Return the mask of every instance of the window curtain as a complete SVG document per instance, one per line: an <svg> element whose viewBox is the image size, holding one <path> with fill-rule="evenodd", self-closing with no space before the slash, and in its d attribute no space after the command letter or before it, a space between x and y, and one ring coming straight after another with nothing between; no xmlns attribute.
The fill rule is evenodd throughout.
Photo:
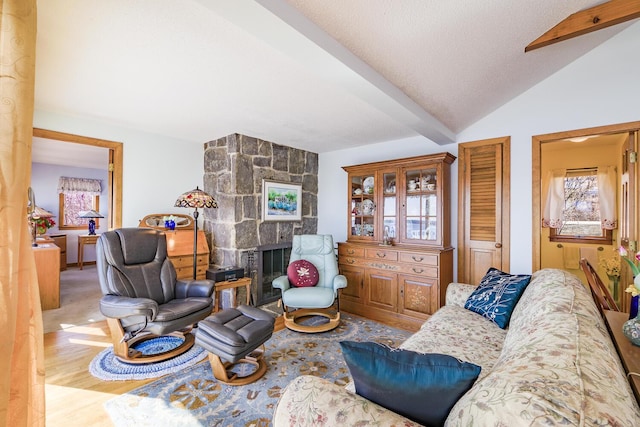
<svg viewBox="0 0 640 427"><path fill-rule="evenodd" d="M101 180L81 178L65 177L60 177L58 185L58 193L63 193L67 194L83 192L84 193L88 193L92 195L100 195L101 191Z"/></svg>
<svg viewBox="0 0 640 427"><path fill-rule="evenodd" d="M34 101L36 26L36 0L1 0L0 5L0 91L2 99L0 106L0 203L0 293L0 324L3 346L0 356L0 425L13 426L45 426L43 325L36 270L27 220L27 201L31 170L31 157Z"/></svg>
<svg viewBox="0 0 640 427"><path fill-rule="evenodd" d="M561 228L563 222L562 219L562 214L564 206L564 179L566 175L566 169L557 169L548 172L546 182L547 187L548 185L546 201L543 212L543 227L556 228Z"/></svg>
<svg viewBox="0 0 640 427"><path fill-rule="evenodd" d="M603 166L597 168L598 188L598 193L600 208L602 229L611 230L617 228L616 203L616 170L614 166Z"/></svg>
<svg viewBox="0 0 640 427"><path fill-rule="evenodd" d="M600 207L601 223L602 228L609 230L617 228L616 205L616 170L614 166L600 166L597 168L598 188L598 194ZM546 179L547 191L547 197L543 212L543 227L558 228L562 227L562 213L564 206L564 179L566 175L566 169L558 169L549 172Z"/></svg>

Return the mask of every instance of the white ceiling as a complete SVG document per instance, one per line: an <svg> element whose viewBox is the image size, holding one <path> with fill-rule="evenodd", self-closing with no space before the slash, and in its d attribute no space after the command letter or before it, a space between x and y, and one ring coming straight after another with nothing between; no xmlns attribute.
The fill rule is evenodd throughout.
<svg viewBox="0 0 640 427"><path fill-rule="evenodd" d="M39 0L35 108L103 121L110 124L200 143L236 132L318 153L421 135L443 145L455 141L456 134L630 25L634 20L524 54L524 47L570 14L603 2L594 0L314 0Z"/></svg>

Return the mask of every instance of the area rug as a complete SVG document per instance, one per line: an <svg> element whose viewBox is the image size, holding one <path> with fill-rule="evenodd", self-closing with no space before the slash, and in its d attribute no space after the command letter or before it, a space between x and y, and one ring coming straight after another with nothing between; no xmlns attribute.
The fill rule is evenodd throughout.
<svg viewBox="0 0 640 427"><path fill-rule="evenodd" d="M344 340L357 341L375 341L396 347L409 337L411 333L359 317L343 314L340 326L332 331L316 334L297 333L286 329L276 332L266 344L265 358L268 366L268 372L256 382L243 386L229 386L219 382L214 378L208 361L197 364L178 373L167 376L106 402L105 407L115 426L215 426L224 427L270 426L273 411L282 390L291 380L300 375L313 375L322 377L341 385L346 385L351 379L340 349L339 342Z"/></svg>
<svg viewBox="0 0 640 427"><path fill-rule="evenodd" d="M89 366L89 371L93 376L105 381L128 380L137 380L153 378L158 378L171 373L178 372L201 361L207 357L207 353L201 347L194 345L191 349L180 355L165 361L146 364L129 364L121 361L114 356L113 347L107 348L94 357ZM155 354L170 350L178 346L183 342L182 338L171 336L163 336L139 343L131 347L145 354Z"/></svg>

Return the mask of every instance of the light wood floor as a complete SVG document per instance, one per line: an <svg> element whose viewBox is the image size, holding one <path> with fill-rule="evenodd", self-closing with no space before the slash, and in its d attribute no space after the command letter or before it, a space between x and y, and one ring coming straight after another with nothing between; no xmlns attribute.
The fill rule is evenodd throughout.
<svg viewBox="0 0 640 427"><path fill-rule="evenodd" d="M130 381L102 381L92 376L87 369L93 357L112 343L105 320L85 326L79 326L59 331L44 334L46 381L45 395L46 401L46 426L51 427L94 426L109 426L113 425L103 406L106 401L116 396L127 392L152 380Z"/></svg>
<svg viewBox="0 0 640 427"><path fill-rule="evenodd" d="M154 380L124 381L102 381L92 376L89 372L88 367L92 359L105 348L111 346L111 340L106 321L102 321L83 326L78 326L45 334L44 336L46 383L45 395L46 399L46 427L105 426L113 426L112 422L103 407L104 403L112 398L141 386ZM278 317L274 330L283 329L282 317Z"/></svg>

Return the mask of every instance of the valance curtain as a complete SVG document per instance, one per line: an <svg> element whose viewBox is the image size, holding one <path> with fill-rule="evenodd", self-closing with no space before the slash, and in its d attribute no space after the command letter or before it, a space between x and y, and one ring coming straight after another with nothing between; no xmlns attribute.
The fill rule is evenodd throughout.
<svg viewBox="0 0 640 427"><path fill-rule="evenodd" d="M616 199L616 171L614 166L599 166L597 169L599 205L600 205L601 228L610 230L617 228L617 221L615 205ZM543 211L543 227L556 228L561 228L563 223L562 218L562 214L564 207L564 180L567 173L567 169L557 169L548 172L546 182L548 186L546 201Z"/></svg>
<svg viewBox="0 0 640 427"><path fill-rule="evenodd" d="M100 195L101 191L101 180L81 178L65 177L59 177L58 192L68 194L81 192L93 195Z"/></svg>
<svg viewBox="0 0 640 427"><path fill-rule="evenodd" d="M0 329L2 333L2 349L0 353L0 426L45 426L45 402L44 389L45 377L42 314L40 303L37 274L27 219L27 198L31 172L31 157L33 128L37 9L35 0L0 0L0 171L0 266Z"/></svg>

